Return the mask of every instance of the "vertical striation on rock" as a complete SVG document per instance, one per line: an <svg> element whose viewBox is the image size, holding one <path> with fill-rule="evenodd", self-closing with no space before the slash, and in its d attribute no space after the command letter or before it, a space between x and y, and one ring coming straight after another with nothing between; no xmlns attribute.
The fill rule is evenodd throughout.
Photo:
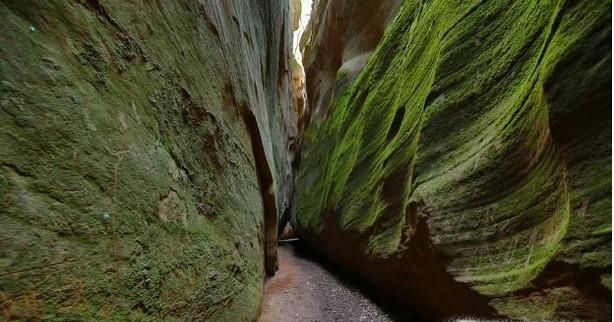
<svg viewBox="0 0 614 322"><path fill-rule="evenodd" d="M404 1L392 21L389 14L396 11L390 1L320 1L314 3L314 16L302 42L305 49L306 84L312 113L302 148L296 198L298 234L330 260L357 275L378 292L402 304L411 304L429 318L442 319L460 315L500 316L530 320L557 319L610 320L611 310L611 1ZM385 34L376 36L388 24Z"/></svg>
<svg viewBox="0 0 614 322"><path fill-rule="evenodd" d="M65 1L4 1L0 2L1 31L0 64L0 226L4 228L0 241L0 293L4 317L9 320L184 321L249 321L255 319L261 299L266 253L267 271L274 272L277 215L290 206L293 178L289 141L296 136L296 114L291 108L291 26L288 0L231 1L219 0L130 1L110 0Z"/></svg>

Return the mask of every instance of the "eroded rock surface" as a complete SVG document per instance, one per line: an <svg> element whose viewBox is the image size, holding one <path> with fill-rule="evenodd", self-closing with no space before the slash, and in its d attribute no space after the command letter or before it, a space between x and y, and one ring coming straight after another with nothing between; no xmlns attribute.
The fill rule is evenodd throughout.
<svg viewBox="0 0 614 322"><path fill-rule="evenodd" d="M3 317L10 320L89 321L254 321L261 299L264 270L265 212L267 217L268 263L275 266L276 216L289 206L293 182L289 141L296 135L296 116L291 107L291 26L288 0L237 1L149 1L91 0L83 1L1 1L0 64L0 192L0 286Z"/></svg>
<svg viewBox="0 0 614 322"><path fill-rule="evenodd" d="M347 80L355 76L363 67L367 58L377 45L387 26L397 13L401 0L377 1L373 0L361 1L340 1L314 0L312 4L311 19L301 38L301 47L303 51L303 64L305 68L307 93L310 119L318 123L327 112L333 96L345 85Z"/></svg>
<svg viewBox="0 0 614 322"><path fill-rule="evenodd" d="M498 316L532 320L549 319L610 320L611 309L611 1L404 1L381 39L367 26L386 26L390 18L381 7L391 5L385 1L320 1L316 1L311 25L304 39L307 89L312 115L303 146L296 201L298 234L315 249L371 285L376 290L403 305L412 305L427 317L440 319L458 315Z"/></svg>

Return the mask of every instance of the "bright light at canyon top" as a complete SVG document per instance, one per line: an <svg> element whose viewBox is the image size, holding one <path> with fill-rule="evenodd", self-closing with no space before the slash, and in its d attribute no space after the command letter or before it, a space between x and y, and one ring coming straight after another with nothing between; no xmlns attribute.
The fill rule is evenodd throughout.
<svg viewBox="0 0 614 322"><path fill-rule="evenodd" d="M293 52L296 59L298 63L302 66L302 54L300 51L300 47L299 45L301 37L306 28L309 21L312 8L312 0L301 0L301 12L299 24L299 28L294 32L293 37Z"/></svg>

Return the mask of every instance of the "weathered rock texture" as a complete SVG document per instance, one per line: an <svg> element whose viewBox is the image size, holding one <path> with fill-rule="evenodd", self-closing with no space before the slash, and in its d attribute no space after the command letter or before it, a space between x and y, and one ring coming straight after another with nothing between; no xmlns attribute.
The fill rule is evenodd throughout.
<svg viewBox="0 0 614 322"><path fill-rule="evenodd" d="M348 85L344 80L355 78L358 72L364 67L367 58L376 47L390 21L397 14L401 0L377 1L342 1L314 0L311 15L311 19L301 38L301 46L306 77L306 87L309 88L308 95L310 120L319 122L328 110L332 98L341 86Z"/></svg>
<svg viewBox="0 0 614 322"><path fill-rule="evenodd" d="M300 163L300 149L309 119L309 112L307 108L308 105L306 100L305 77L303 68L293 58L292 63L292 106L296 117L297 135L292 140L290 144L292 156L292 163L295 170L294 173L297 171ZM292 211L296 208L292 207Z"/></svg>
<svg viewBox="0 0 614 322"><path fill-rule="evenodd" d="M303 147L296 197L298 234L332 261L359 276L381 294L413 307L428 317L440 319L456 315L504 316L523 319L564 318L586 320L610 320L611 308L611 1L405 1L369 58L358 55L377 43L379 37L365 26L383 26L388 19L384 13L371 17L386 1L320 1L314 5L315 17L304 41L308 96L313 113ZM359 57L366 65L351 63Z"/></svg>
<svg viewBox="0 0 614 322"><path fill-rule="evenodd" d="M84 321L247 321L255 319L261 300L264 265L265 215L268 241L267 271L275 270L276 216L289 206L292 178L288 141L296 134L295 115L291 108L290 17L288 0L227 1L223 0L128 1L118 0L56 1L6 1L0 3L0 190L0 292L4 318L11 320Z"/></svg>

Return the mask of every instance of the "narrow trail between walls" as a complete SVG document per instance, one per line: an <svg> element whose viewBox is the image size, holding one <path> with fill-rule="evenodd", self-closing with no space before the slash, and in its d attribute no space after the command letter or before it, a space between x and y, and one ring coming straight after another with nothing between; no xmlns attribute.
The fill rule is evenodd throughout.
<svg viewBox="0 0 614 322"><path fill-rule="evenodd" d="M389 322L396 321L355 287L351 285L321 265L302 250L298 242L280 244L278 249L279 263L279 269L274 276L267 279L265 287L265 297L262 309L262 314L258 322L349 322Z"/></svg>

